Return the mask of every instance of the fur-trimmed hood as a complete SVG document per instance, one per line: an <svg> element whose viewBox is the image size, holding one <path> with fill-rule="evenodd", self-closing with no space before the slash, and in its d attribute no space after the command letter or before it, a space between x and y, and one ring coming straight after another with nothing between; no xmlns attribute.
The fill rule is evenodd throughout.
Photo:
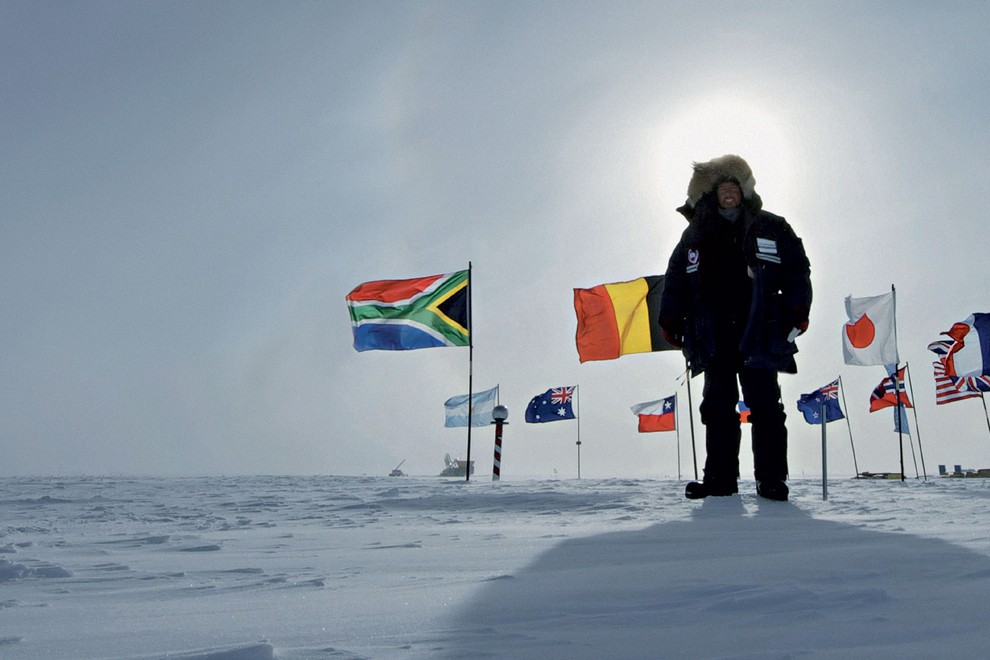
<svg viewBox="0 0 990 660"><path fill-rule="evenodd" d="M759 210L762 206L762 201L755 191L755 179L748 163L738 155L729 154L704 162L693 162L693 174L688 187L686 204L678 210L689 218L693 215L694 207L704 194L713 191L718 184L730 180L736 181L740 186L745 203L752 208Z"/></svg>

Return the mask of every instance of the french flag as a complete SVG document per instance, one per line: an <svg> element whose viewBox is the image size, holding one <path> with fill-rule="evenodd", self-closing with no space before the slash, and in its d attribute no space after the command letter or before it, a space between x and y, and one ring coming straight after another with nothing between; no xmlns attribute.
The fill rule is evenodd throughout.
<svg viewBox="0 0 990 660"><path fill-rule="evenodd" d="M955 323L949 331L944 333L954 340L945 359L946 375L953 377L972 377L990 375L990 313L974 313L962 322Z"/></svg>

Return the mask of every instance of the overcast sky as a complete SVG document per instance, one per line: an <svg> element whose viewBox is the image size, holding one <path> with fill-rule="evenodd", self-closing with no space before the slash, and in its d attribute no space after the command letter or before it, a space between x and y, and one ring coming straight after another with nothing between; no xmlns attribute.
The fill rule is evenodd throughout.
<svg viewBox="0 0 990 660"><path fill-rule="evenodd" d="M987 126L990 6L983 2L710 2L469 2L56 2L0 1L0 206L0 474L385 474L403 459L410 474L438 474L445 453L464 458L467 430L443 428L443 400L468 391L468 350L461 348L356 353L343 296L360 282L474 269L474 389L499 388L510 415L502 456L502 476L574 477L579 430L582 477L664 477L678 474L675 433L638 434L630 405L686 391L677 381L685 365L677 353L646 354L581 365L575 349L572 289L662 273L686 222L673 210L683 202L693 162L737 152L750 162L766 209L786 217L807 245L815 290L810 329L799 341L798 374L781 378L789 418L792 475L821 473L821 428L806 425L793 402L841 375L860 470L898 470L898 452L891 411L868 414L868 396L885 374L883 368L845 366L840 342L845 296L879 295L897 287L899 355L910 364L924 463L990 467L990 431L979 399L935 407L929 342L974 311L989 311L986 205L990 194ZM527 401L550 387L579 384L580 423L523 424ZM853 474L848 428L837 422L829 426L829 472ZM493 432L486 428L471 433L479 477L490 475ZM693 477L687 424L680 434L682 471ZM752 476L746 431L742 476ZM691 385L697 407L701 378Z"/></svg>

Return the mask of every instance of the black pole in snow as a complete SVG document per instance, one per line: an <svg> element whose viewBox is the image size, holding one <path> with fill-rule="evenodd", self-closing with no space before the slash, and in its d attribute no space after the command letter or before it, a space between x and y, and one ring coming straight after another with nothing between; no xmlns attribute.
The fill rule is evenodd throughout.
<svg viewBox="0 0 990 660"><path fill-rule="evenodd" d="M468 399L467 455L465 469L465 481L470 481L471 459L471 438L473 399L473 330L471 297L472 285L472 264L469 260L468 269L467 300L467 310L469 345L469 376Z"/></svg>
<svg viewBox="0 0 990 660"><path fill-rule="evenodd" d="M895 392L895 399L897 404L898 428L900 459L901 482L905 481L905 477L902 433L900 421L902 408L900 398L900 392L898 383L899 355L896 351L897 343L896 318L896 292L893 282L891 285L891 291L894 302L894 323L893 327L896 359L895 368L893 375L893 381Z"/></svg>
<svg viewBox="0 0 990 660"><path fill-rule="evenodd" d="M685 356L685 363L687 368L686 375L687 390L688 394L689 418L689 424L691 439L692 450L694 469L694 479L699 480L697 458L693 419L693 407L690 381L691 383L691 369Z"/></svg>

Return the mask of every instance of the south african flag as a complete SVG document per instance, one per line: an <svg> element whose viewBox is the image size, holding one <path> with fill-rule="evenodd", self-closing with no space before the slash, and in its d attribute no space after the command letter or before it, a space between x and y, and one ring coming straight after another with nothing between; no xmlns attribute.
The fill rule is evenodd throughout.
<svg viewBox="0 0 990 660"><path fill-rule="evenodd" d="M470 330L468 304L469 270L445 274L401 280L382 280L363 283L348 294L346 298L353 326L354 348L359 351L374 350L407 350L436 347L469 345Z"/></svg>

